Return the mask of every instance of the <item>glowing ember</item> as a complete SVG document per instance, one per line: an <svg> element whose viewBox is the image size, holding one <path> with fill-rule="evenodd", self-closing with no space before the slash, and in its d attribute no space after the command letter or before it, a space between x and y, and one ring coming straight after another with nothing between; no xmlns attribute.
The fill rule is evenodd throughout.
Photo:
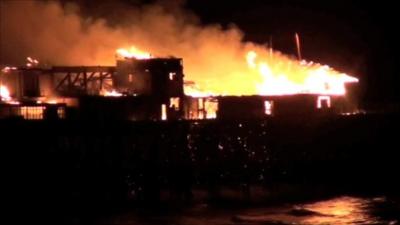
<svg viewBox="0 0 400 225"><path fill-rule="evenodd" d="M2 101L9 101L11 100L10 93L10 92L6 86L2 85L0 87L0 96Z"/></svg>
<svg viewBox="0 0 400 225"><path fill-rule="evenodd" d="M27 57L27 61L26 66L29 67L36 67L39 63L39 61L38 60L34 59L31 57Z"/></svg>
<svg viewBox="0 0 400 225"><path fill-rule="evenodd" d="M7 104L15 105L19 105L21 103L19 101L11 100L6 102L8 103Z"/></svg>
<svg viewBox="0 0 400 225"><path fill-rule="evenodd" d="M355 78L343 73L338 72L326 65L321 65L317 63L303 61L289 60L288 58L282 57L275 59L272 57L267 57L264 59L258 59L258 54L254 51L249 51L246 57L249 68L259 74L261 78L261 82L256 85L259 95L287 95L305 93L311 94L334 95L344 95L346 91L345 88L345 83L354 82L358 82L358 79Z"/></svg>
<svg viewBox="0 0 400 225"><path fill-rule="evenodd" d="M151 54L147 52L142 51L133 46L128 49L121 48L116 50L117 55L126 58L130 58L143 59L147 59L151 58Z"/></svg>
<svg viewBox="0 0 400 225"><path fill-rule="evenodd" d="M14 70L18 69L15 67L11 67L7 66L5 67L1 70L3 73L7 73L13 70Z"/></svg>
<svg viewBox="0 0 400 225"><path fill-rule="evenodd" d="M123 95L123 94L116 91L117 90L108 91L104 90L101 94L104 96L111 97L119 97Z"/></svg>
<svg viewBox="0 0 400 225"><path fill-rule="evenodd" d="M58 102L59 101L52 99L54 100L49 100L45 102L48 104L57 104Z"/></svg>
<svg viewBox="0 0 400 225"><path fill-rule="evenodd" d="M41 97L35 102L38 104L58 104L63 102L63 99L58 98L54 97Z"/></svg>

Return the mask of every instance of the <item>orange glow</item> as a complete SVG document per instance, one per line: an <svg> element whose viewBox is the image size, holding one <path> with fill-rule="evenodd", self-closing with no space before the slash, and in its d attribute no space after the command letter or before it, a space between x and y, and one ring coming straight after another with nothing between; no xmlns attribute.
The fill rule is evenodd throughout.
<svg viewBox="0 0 400 225"><path fill-rule="evenodd" d="M2 85L0 87L0 96L2 101L9 101L11 100L10 93L10 92L6 86Z"/></svg>
<svg viewBox="0 0 400 225"><path fill-rule="evenodd" d="M0 78L0 100L2 101L11 102L12 100L11 96L10 91L7 86L3 85L3 73L5 76L7 72L8 73L13 70L15 70L18 68L14 67L7 66L1 69Z"/></svg>
<svg viewBox="0 0 400 225"><path fill-rule="evenodd" d="M38 104L57 104L61 102L61 100L59 99L53 98L41 97L43 98L39 98L36 102Z"/></svg>
<svg viewBox="0 0 400 225"><path fill-rule="evenodd" d="M194 82L188 81L189 82L185 82L184 86L184 90L185 94L190 96L195 97L201 98L202 97L216 96L218 95L210 91L206 91L199 88Z"/></svg>
<svg viewBox="0 0 400 225"><path fill-rule="evenodd" d="M369 204L367 200L357 198L349 197L343 197L335 199L306 205L305 204L304 208L313 212L319 213L315 216L308 217L301 221L307 224L355 224L361 221L374 221L372 217L371 219L366 212L365 206Z"/></svg>
<svg viewBox="0 0 400 225"><path fill-rule="evenodd" d="M187 72L195 74L197 78L192 81L186 81L184 88L185 94L194 97L202 97L232 95L255 95L272 96L302 94L335 95L339 96L346 94L345 85L347 83L358 82L358 79L349 75L337 71L327 65L316 63L310 61L295 59L271 49L266 49L253 46L245 49L240 55L242 57L235 57L219 62L219 67L212 66L206 70L207 74L201 77L197 75L201 72L202 68L193 69L192 62L188 62ZM133 46L127 49L117 49L117 53L120 57L142 59L147 59L153 57L148 53ZM169 74L169 79L173 79L173 74ZM186 74L189 78L191 74Z"/></svg>
<svg viewBox="0 0 400 225"><path fill-rule="evenodd" d="M265 114L268 115L272 115L273 102L271 101L266 101L264 102Z"/></svg>
<svg viewBox="0 0 400 225"><path fill-rule="evenodd" d="M147 59L151 58L151 54L147 52L142 51L138 49L134 46L129 47L131 48L127 48L129 49L120 48L116 50L117 56L119 56L125 58L130 58L143 59Z"/></svg>
<svg viewBox="0 0 400 225"><path fill-rule="evenodd" d="M45 103L50 104L57 104L58 103L57 100L56 100L52 99L54 100L49 100Z"/></svg>
<svg viewBox="0 0 400 225"><path fill-rule="evenodd" d="M123 95L123 94L118 92L115 90L108 91L106 90L102 90L100 94L107 97L119 97Z"/></svg>
<svg viewBox="0 0 400 225"><path fill-rule="evenodd" d="M310 62L304 60L300 61L294 60L283 56L271 58L267 57L263 59L259 59L258 54L254 51L249 51L246 57L249 68L261 77L260 82L255 85L259 95L286 95L307 93L308 94L339 95L344 95L346 92L345 87L345 83L354 82L358 82L358 79L355 78L343 73L338 72L326 65Z"/></svg>
<svg viewBox="0 0 400 225"><path fill-rule="evenodd" d="M167 106L164 104L162 104L161 107L161 120L167 120Z"/></svg>
<svg viewBox="0 0 400 225"><path fill-rule="evenodd" d="M205 115L206 119L213 119L217 118L218 104L217 100L209 98L207 98L206 100L205 98L204 105Z"/></svg>
<svg viewBox="0 0 400 225"><path fill-rule="evenodd" d="M34 58L28 56L27 59L27 61L26 66L29 67L34 67L38 65L39 63L39 61L35 59L32 59Z"/></svg>
<svg viewBox="0 0 400 225"><path fill-rule="evenodd" d="M179 110L180 106L180 98L178 97L172 97L174 98L170 98L170 103L169 107L172 108L176 109L174 110Z"/></svg>
<svg viewBox="0 0 400 225"><path fill-rule="evenodd" d="M217 118L218 106L218 100L217 98L209 97L197 97L199 98L195 98L195 102L190 111L189 118L192 119L213 119Z"/></svg>
<svg viewBox="0 0 400 225"><path fill-rule="evenodd" d="M346 94L345 83L359 82L357 78L348 75L337 71L327 65L295 59L278 52L272 50L268 51L264 49L259 49L255 50L249 50L245 55L243 61L246 65L245 67L234 67L233 65L239 65L243 62L220 62L227 66L223 68L223 75L231 79L228 80L222 80L218 82L218 77L210 81L199 79L194 81L201 84L201 88L193 82L185 83L185 94L195 97L234 95L238 96L243 95L252 95L275 96L301 94L336 95L338 96ZM230 67L233 71L228 71Z"/></svg>
<svg viewBox="0 0 400 225"><path fill-rule="evenodd" d="M21 115L24 119L33 120L38 120L43 119L43 116L45 108L44 106L22 106L19 110L19 115Z"/></svg>
<svg viewBox="0 0 400 225"><path fill-rule="evenodd" d="M0 101L6 102L7 104L18 105L21 103L19 102L14 100L11 96L9 89L4 85L0 85Z"/></svg>
<svg viewBox="0 0 400 225"><path fill-rule="evenodd" d="M318 96L317 103L317 108L321 109L322 107L323 109L323 104L322 104L324 100L326 103L326 105L329 109L331 106L331 100L330 96Z"/></svg>
<svg viewBox="0 0 400 225"><path fill-rule="evenodd" d="M20 102L19 101L11 100L6 102L8 103L6 104L16 105L20 105Z"/></svg>
<svg viewBox="0 0 400 225"><path fill-rule="evenodd" d="M347 82L356 82L357 79L317 63L311 63L288 56L272 49L272 38L270 38L269 47L245 41L246 34L235 26L226 26L215 24L205 25L195 22L193 15L188 19L183 11L178 13L173 10L165 10L157 5L134 10L127 22L120 26L108 26L108 22L101 20L90 20L80 17L79 13L70 12L64 13L65 7L55 1L45 1L51 4L36 4L37 1L1 1L10 4L8 10L3 10L2 17L9 19L4 25L5 32L10 31L10 35L27 38L10 39L14 46L21 46L17 54L24 54L31 49L22 46L31 46L44 62L66 65L114 65L116 49L119 57L146 59L151 57L150 53L159 56L167 56L171 54L184 59L185 79L195 81L204 92L199 94L186 89L186 94L195 96L224 95L287 95L301 93L316 93L320 95L345 95L343 84ZM301 34L297 34L299 50L307 50L302 45ZM252 63L247 65L245 58L248 52L252 57L248 60ZM22 7L26 7L28 13L20 13ZM4 49L13 53L12 48ZM130 43L134 43L136 47L130 47ZM42 25L46 20L46 26Z"/></svg>
<svg viewBox="0 0 400 225"><path fill-rule="evenodd" d="M15 70L18 68L14 67L7 66L5 67L1 70L3 73L7 73L11 71L11 70Z"/></svg>

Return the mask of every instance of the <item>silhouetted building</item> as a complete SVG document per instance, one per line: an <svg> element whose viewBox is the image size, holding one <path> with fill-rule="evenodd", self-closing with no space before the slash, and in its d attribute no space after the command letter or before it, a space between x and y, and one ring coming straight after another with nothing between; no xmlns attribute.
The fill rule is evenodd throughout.
<svg viewBox="0 0 400 225"><path fill-rule="evenodd" d="M144 59L128 58L118 59L115 66L57 66L49 68L18 68L1 81L10 88L13 100L4 101L0 106L0 118L19 116L26 119L61 118L69 118L103 120L129 120L136 121L149 120L153 121L164 120L186 120L221 119L225 120L238 119L261 119L276 116L308 116L337 113L352 112L357 109L356 101L358 94L354 85L347 84L348 96L335 96L329 95L323 96L312 94L303 94L280 96L263 96L259 95L247 96L216 96L198 97L184 96L184 79L182 58L170 58L152 58Z"/></svg>
<svg viewBox="0 0 400 225"><path fill-rule="evenodd" d="M126 59L117 61L116 73L113 78L113 86L117 91L130 96L142 96L146 97L143 101L150 106L149 118L174 119L183 119L183 107L182 107L184 99L183 80L183 70L182 59L176 58L160 58L140 59L128 58Z"/></svg>

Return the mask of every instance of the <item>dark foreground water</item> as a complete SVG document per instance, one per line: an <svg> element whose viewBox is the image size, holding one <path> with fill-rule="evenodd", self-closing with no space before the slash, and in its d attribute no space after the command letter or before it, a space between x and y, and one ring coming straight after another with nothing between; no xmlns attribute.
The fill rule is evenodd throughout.
<svg viewBox="0 0 400 225"><path fill-rule="evenodd" d="M281 204L277 206L236 208L211 206L207 204L198 204L176 212L160 213L144 213L139 210L134 210L105 218L95 224L129 225L140 224L146 224L153 225L157 224L186 225L226 225L287 224L309 225L332 224L338 225L347 224L388 224L392 225L399 224L400 214L399 203L385 197L362 197L341 196L328 199L296 204Z"/></svg>
<svg viewBox="0 0 400 225"><path fill-rule="evenodd" d="M275 118L266 120L230 121L182 121L160 122L94 121L36 121L8 120L0 121L0 130L6 132L2 134L0 141L5 176L1 180L4 187L5 208L16 214L9 214L16 224L88 225L93 224L169 224L174 225L189 224L396 224L399 220L399 203L400 189L398 172L400 168L399 136L400 114L376 114L370 115L297 118Z"/></svg>

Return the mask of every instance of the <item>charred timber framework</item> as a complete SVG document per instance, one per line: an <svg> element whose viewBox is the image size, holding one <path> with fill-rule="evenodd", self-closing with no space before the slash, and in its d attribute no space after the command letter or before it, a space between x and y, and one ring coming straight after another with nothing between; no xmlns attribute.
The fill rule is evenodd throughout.
<svg viewBox="0 0 400 225"><path fill-rule="evenodd" d="M104 88L112 88L112 81L115 71L115 66L72 66L70 67L52 67L49 71L53 80L54 90L59 94L65 96L73 97L78 96L84 94L97 94Z"/></svg>

